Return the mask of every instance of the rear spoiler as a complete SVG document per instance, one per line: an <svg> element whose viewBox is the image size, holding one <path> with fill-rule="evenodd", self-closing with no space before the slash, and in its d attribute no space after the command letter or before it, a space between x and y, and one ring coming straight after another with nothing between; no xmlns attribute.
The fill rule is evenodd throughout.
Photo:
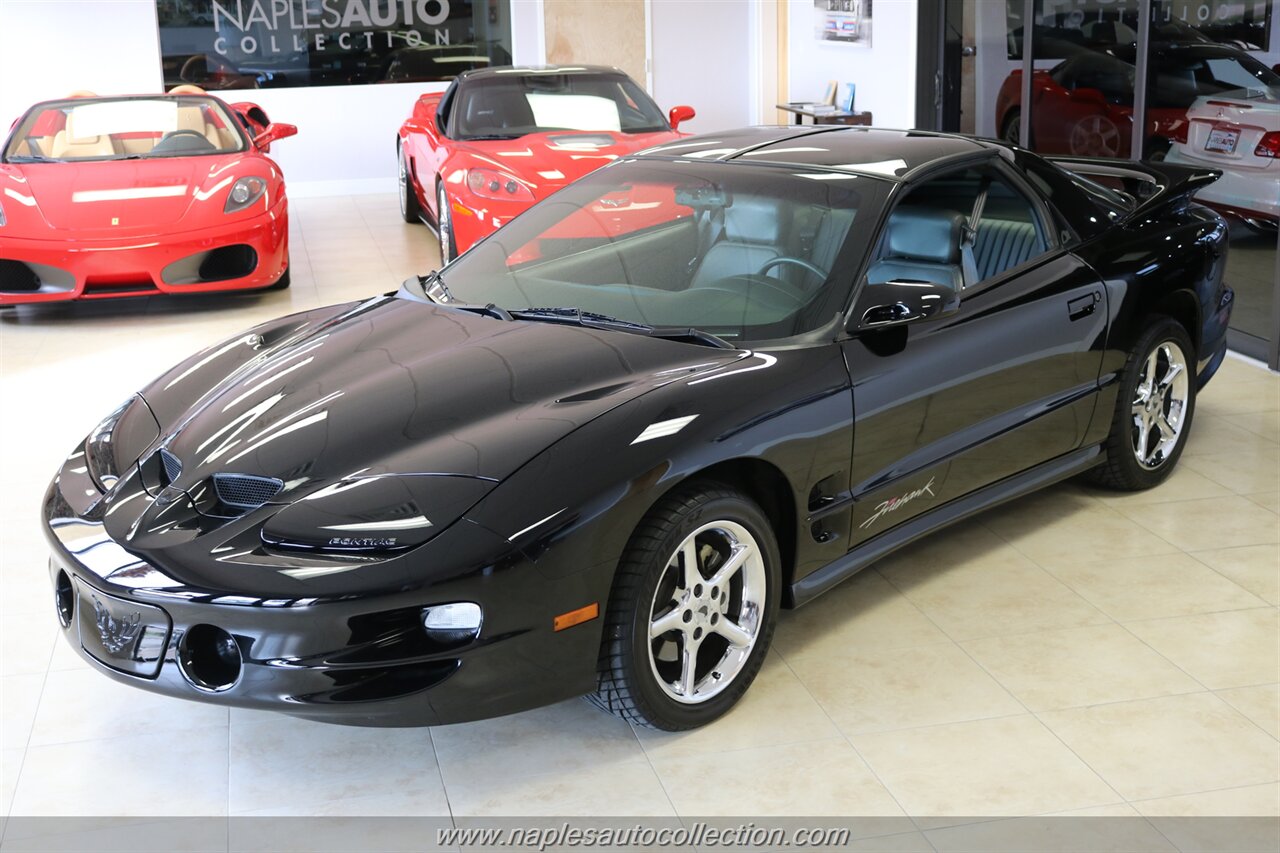
<svg viewBox="0 0 1280 853"><path fill-rule="evenodd" d="M1049 156L1048 160L1063 168L1092 180L1109 179L1100 182L1114 190L1116 180L1123 186L1122 192L1134 200L1134 208L1128 217L1150 213L1158 209L1182 206L1189 201L1192 195L1217 180L1222 174L1221 169L1201 168L1161 162L1137 162L1104 158Z"/></svg>

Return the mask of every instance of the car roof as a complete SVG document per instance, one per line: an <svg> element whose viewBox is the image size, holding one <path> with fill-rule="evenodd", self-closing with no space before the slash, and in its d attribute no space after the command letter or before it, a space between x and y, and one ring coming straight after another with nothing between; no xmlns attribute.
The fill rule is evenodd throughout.
<svg viewBox="0 0 1280 853"><path fill-rule="evenodd" d="M996 141L954 134L915 130L901 130L835 125L751 127L684 138L639 152L637 157L761 164L798 167L857 174L899 182L908 182L939 166L1003 156L1013 159L1009 147Z"/></svg>
<svg viewBox="0 0 1280 853"><path fill-rule="evenodd" d="M628 76L621 69L609 66L587 65L526 65L522 66L496 66L464 72L458 76L459 81L479 80L507 76L525 76L541 74L596 76Z"/></svg>

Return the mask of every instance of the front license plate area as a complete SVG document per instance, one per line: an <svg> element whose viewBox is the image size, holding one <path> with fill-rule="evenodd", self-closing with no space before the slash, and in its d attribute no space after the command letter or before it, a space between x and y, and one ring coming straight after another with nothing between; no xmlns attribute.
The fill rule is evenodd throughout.
<svg viewBox="0 0 1280 853"><path fill-rule="evenodd" d="M77 581L77 619L80 643L85 652L105 666L140 677L155 678L160 670L171 629L171 620L161 608L114 597Z"/></svg>
<svg viewBox="0 0 1280 853"><path fill-rule="evenodd" d="M1205 151L1212 152L1230 154L1234 153L1238 144L1240 134L1238 130L1212 129L1209 134L1205 144Z"/></svg>

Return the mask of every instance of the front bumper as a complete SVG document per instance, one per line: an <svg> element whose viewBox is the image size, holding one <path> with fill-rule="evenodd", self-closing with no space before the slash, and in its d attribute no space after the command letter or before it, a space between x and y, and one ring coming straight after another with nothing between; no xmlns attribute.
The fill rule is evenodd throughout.
<svg viewBox="0 0 1280 853"><path fill-rule="evenodd" d="M190 294L265 288L280 279L288 263L288 224L287 201L282 198L271 210L252 218L205 229L156 237L107 240L43 239L16 238L6 235L0 242L0 261L27 265L40 279L40 289L4 289L7 285L0 280L0 306L88 299L154 295L159 293ZM214 280L175 284L164 279L175 277L174 269L186 259L196 259L188 273L199 267L198 259L210 251L233 246L247 246L256 256L250 272Z"/></svg>
<svg viewBox="0 0 1280 853"><path fill-rule="evenodd" d="M604 566L577 573L548 572L516 551L483 563L461 556L472 568L443 573L442 581L354 596L268 596L186 584L109 537L101 521L101 501L83 497L94 489L84 470L82 454L74 453L51 484L44 505L45 532L52 550L50 573L54 588L54 610L68 643L96 670L118 681L156 693L217 704L276 711L314 720L365 726L418 726L460 722L503 715L577 696L594 689L601 620L561 632L552 631L553 616L606 593L611 572ZM473 600L484 609L484 624L477 639L447 646L427 638L420 621L423 606ZM233 639L240 666L228 683L211 684L191 667L192 648L211 627ZM456 537L431 553L432 541L413 552L426 560L483 552L497 536L468 521L470 545Z"/></svg>

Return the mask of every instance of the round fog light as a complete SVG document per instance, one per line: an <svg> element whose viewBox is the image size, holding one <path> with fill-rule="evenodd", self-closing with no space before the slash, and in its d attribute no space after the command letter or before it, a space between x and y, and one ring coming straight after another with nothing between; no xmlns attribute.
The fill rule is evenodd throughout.
<svg viewBox="0 0 1280 853"><path fill-rule="evenodd" d="M224 630L213 625L201 624L189 628L184 635L178 649L178 662L181 673L197 689L210 692L220 692L233 686L239 679L242 668L242 660L239 647L234 637Z"/></svg>
<svg viewBox="0 0 1280 853"><path fill-rule="evenodd" d="M477 637L483 620L480 606L470 602L460 602L438 605L433 605L424 609L422 615L423 626L429 636L440 642L452 643L468 641Z"/></svg>
<svg viewBox="0 0 1280 853"><path fill-rule="evenodd" d="M69 628L73 617L75 606L75 595L74 588L66 572L60 569L56 578L55 589L55 598L58 617L63 628Z"/></svg>

